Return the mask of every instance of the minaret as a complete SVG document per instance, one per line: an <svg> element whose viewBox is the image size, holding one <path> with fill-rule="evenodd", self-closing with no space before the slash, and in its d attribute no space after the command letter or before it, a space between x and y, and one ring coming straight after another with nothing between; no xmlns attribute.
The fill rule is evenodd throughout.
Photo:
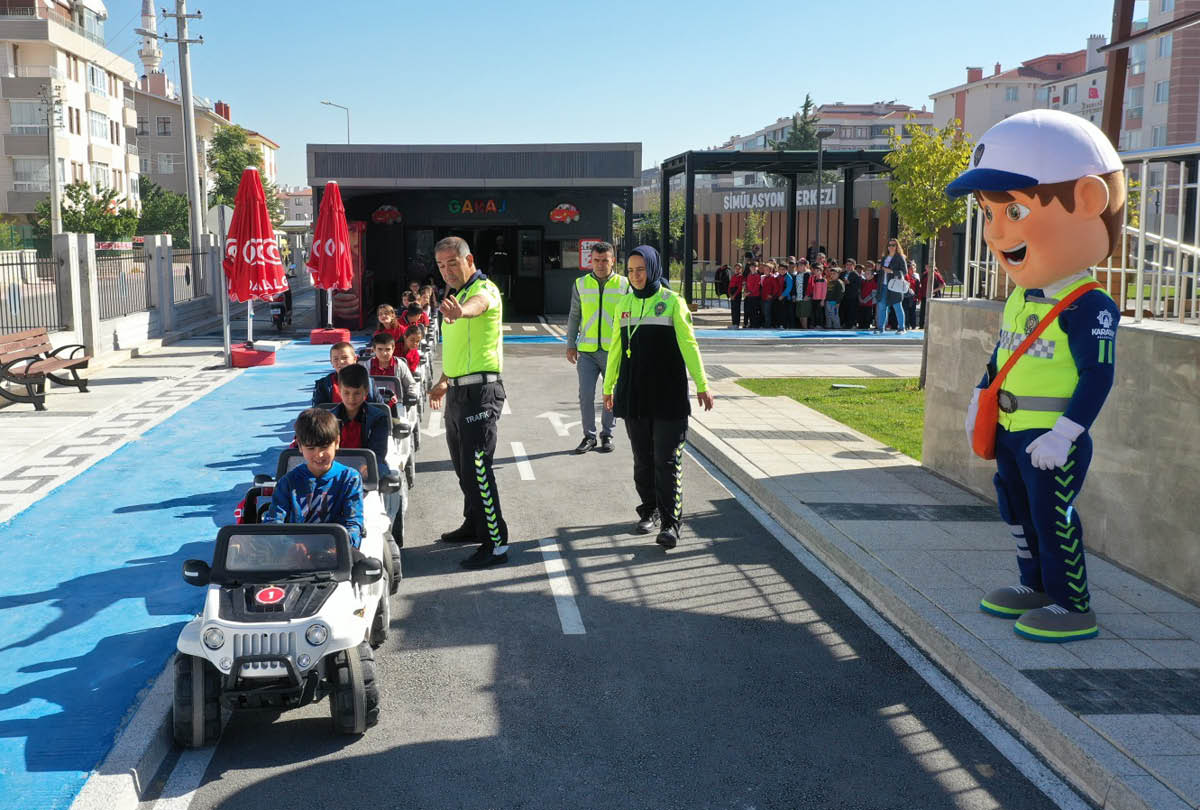
<svg viewBox="0 0 1200 810"><path fill-rule="evenodd" d="M156 38L152 36L142 36L142 46L139 53L146 74L153 74L161 72L162 54ZM153 5L153 0L142 0L142 28L150 34L156 34L156 16Z"/></svg>

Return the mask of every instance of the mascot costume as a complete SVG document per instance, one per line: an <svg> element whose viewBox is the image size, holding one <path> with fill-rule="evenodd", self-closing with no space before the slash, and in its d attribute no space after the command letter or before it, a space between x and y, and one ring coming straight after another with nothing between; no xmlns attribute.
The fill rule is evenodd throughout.
<svg viewBox="0 0 1200 810"><path fill-rule="evenodd" d="M980 600L982 611L1012 620L1017 634L1036 641L1065 642L1094 637L1099 631L1090 603L1081 520L1075 504L1085 480L1093 452L1089 431L1112 387L1119 308L1088 270L1120 249L1126 194L1122 162L1104 134L1087 120L1061 111L1035 110L1010 116L987 131L975 147L968 168L946 190L952 198L974 193L985 221L984 239L999 265L1016 287L1005 303L999 337L985 375L972 395L965 424L974 452L997 463L995 483L999 511L1016 541L1020 584L997 588Z"/></svg>

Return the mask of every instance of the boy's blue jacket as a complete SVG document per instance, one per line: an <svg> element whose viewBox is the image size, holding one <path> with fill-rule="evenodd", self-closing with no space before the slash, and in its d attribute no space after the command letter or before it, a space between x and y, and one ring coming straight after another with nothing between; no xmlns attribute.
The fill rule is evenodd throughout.
<svg viewBox="0 0 1200 810"><path fill-rule="evenodd" d="M363 530L363 493L361 476L357 471L335 461L328 472L319 477L313 475L306 464L301 464L290 471L276 483L271 506L262 518L262 523L336 523L345 527L355 548L360 547Z"/></svg>
<svg viewBox="0 0 1200 810"><path fill-rule="evenodd" d="M318 378L314 388L312 402L313 408L325 403L333 403L333 384L337 376L335 371ZM375 386L374 379L369 384L368 401L387 404Z"/></svg>
<svg viewBox="0 0 1200 810"><path fill-rule="evenodd" d="M360 408L357 420L362 424L362 448L374 451L380 476L391 474L387 459L389 432L389 420L384 412L369 407L365 404ZM338 420L339 425L344 425L348 420L345 404L338 403L331 411Z"/></svg>

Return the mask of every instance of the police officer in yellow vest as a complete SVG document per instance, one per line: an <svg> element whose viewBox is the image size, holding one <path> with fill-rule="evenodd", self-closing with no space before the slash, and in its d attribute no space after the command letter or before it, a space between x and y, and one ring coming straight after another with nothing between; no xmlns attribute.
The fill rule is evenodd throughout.
<svg viewBox="0 0 1200 810"><path fill-rule="evenodd" d="M443 375L430 392L430 406L436 410L446 401L446 436L452 463L464 497L463 526L440 536L444 542L481 542L477 551L460 564L467 569L478 569L507 562L508 535L492 465L505 393L500 374L502 370L502 301L496 285L476 269L468 244L460 237L448 237L435 244L435 260L449 290L440 307L442 315Z"/></svg>
<svg viewBox="0 0 1200 810"><path fill-rule="evenodd" d="M591 272L579 277L574 283L566 332L568 361L577 366L580 410L584 437L573 453L583 454L593 450L606 453L613 451L612 436L615 420L612 410L603 409L598 448L595 414L596 377L603 381L607 364L607 350L615 330L617 303L629 289L628 280L614 272L615 257L612 245L606 242L598 242L591 249Z"/></svg>
<svg viewBox="0 0 1200 810"><path fill-rule="evenodd" d="M1014 628L1018 635L1037 641L1062 642L1094 637L1099 631L1090 603L1080 517L1075 505L1090 464L1093 443L1088 432L1112 387L1119 309L1101 287L1085 291L1052 320L1000 383L995 482L999 510L1016 540L1020 584L991 590L980 602L983 612L1015 620ZM981 391L1062 298L1093 282L1089 269L1120 248L1126 193L1122 163L1107 137L1090 122L1065 112L1040 109L1013 115L988 130L974 149L969 168L946 189L952 197L975 193L985 220L984 238L1001 268L1016 285L1004 308L999 339L984 377L974 393L967 415L968 435L973 430Z"/></svg>

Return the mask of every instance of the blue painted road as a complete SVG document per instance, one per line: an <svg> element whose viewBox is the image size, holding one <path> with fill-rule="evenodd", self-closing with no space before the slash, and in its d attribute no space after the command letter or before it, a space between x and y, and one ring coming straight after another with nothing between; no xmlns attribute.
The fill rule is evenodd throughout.
<svg viewBox="0 0 1200 810"><path fill-rule="evenodd" d="M0 809L67 809L91 770L107 753L131 704L167 663L180 628L202 606L202 591L184 584L179 570L187 557L209 559L217 528L233 522L232 512L256 472L274 472L277 453L291 438L291 421L309 403L313 381L328 368L328 347L291 344L279 350L276 366L251 369L195 402L0 526L0 749Z"/></svg>

